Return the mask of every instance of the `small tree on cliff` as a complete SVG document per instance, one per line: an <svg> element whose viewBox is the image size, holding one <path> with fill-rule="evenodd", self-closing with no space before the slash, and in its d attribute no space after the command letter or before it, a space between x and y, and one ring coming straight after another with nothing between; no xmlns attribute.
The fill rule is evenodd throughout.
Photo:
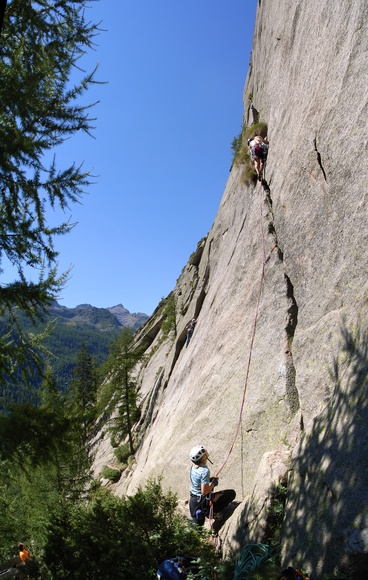
<svg viewBox="0 0 368 580"><path fill-rule="evenodd" d="M83 425L84 437L84 442L87 438L89 429L96 415L96 395L99 382L97 365L86 345L83 342L81 348L77 355L77 359L73 375L72 388L72 392L75 410L79 419Z"/></svg>
<svg viewBox="0 0 368 580"><path fill-rule="evenodd" d="M14 341L13 331L17 324L17 311L21 310L32 320L37 319L57 295L65 280L65 275L58 275L56 269L58 254L54 247L54 239L69 232L73 226L67 218L58 225L50 225L49 220L50 210L66 210L71 203L77 202L90 180L88 172L74 164L60 170L50 152L78 131L91 132L93 119L89 116L89 106L78 104L78 100L94 81L94 72L85 75L73 86L70 75L81 71L78 61L88 48L92 47L98 27L85 19L84 10L87 6L87 0L35 0L8 0L0 40L0 101L2 105L0 115L0 261L7 259L11 271L0 286L0 316L8 315L10 321L9 332L0 339L0 373L11 373L13 367L34 358L36 342L23 336Z"/></svg>
<svg viewBox="0 0 368 580"><path fill-rule="evenodd" d="M130 453L134 454L134 447L132 433L132 428L138 417L139 388L134 376L134 369L137 364L143 357L143 348L135 348L134 339L134 333L132 329L128 327L124 327L120 335L110 349L109 357L104 367L106 379L100 391L98 407L101 412L110 414L115 413L114 417L110 418L110 430L115 440L128 436Z"/></svg>

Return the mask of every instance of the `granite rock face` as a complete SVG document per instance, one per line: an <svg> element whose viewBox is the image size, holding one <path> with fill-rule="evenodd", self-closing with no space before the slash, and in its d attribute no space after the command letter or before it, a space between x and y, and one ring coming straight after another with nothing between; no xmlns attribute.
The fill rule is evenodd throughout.
<svg viewBox="0 0 368 580"><path fill-rule="evenodd" d="M148 362L137 371L143 396L142 417L136 431L136 464L123 474L115 493L131 493L148 479L162 475L163 486L174 490L182 500L188 496L189 449L200 442L209 448L214 472L221 470L219 488L235 487L240 505L222 530L225 551L239 551L245 542L263 539L270 507L280 482L288 488L281 552L285 565L299 564L314 576L346 564L353 555L365 553L368 524L367 379L368 359L367 206L368 26L368 5L365 0L330 2L326 0L259 0L251 59L244 94L244 123L249 126L256 118L268 123L270 146L264 187L245 184L242 165L234 163L213 227L194 252L171 293L176 305L176 325L168 335L161 327L167 313L163 302L137 335L137 340L147 346ZM105 461L112 462L113 452L106 437L96 443L95 473L97 477ZM199 319L189 346L185 347L186 325L192 317Z"/></svg>

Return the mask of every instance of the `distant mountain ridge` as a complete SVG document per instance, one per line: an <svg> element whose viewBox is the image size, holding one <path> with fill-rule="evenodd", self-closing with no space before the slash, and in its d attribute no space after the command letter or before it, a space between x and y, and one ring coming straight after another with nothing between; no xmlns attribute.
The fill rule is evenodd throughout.
<svg viewBox="0 0 368 580"><path fill-rule="evenodd" d="M107 308L108 311L115 316L120 323L124 326L129 326L136 330L148 319L148 315L140 312L136 313L131 313L121 304L111 307Z"/></svg>
<svg viewBox="0 0 368 580"><path fill-rule="evenodd" d="M131 327L135 332L149 317L143 313L130 313L122 304L109 308L98 308L88 304L81 304L72 309L61 305L55 301L49 307L42 323L40 322L35 325L20 312L18 322L24 332L42 332L46 323L51 322L53 330L44 341L44 345L52 355L49 362L52 368L55 379L61 390L65 391L71 383L78 354L84 343L98 365L102 364L108 357L110 348L124 326ZM0 318L0 330L3 335L6 331L6 321ZM40 377L36 376L34 384L35 389L40 386Z"/></svg>
<svg viewBox="0 0 368 580"><path fill-rule="evenodd" d="M131 313L121 304L107 308L99 308L86 303L78 305L74 308L70 308L60 305L56 300L49 309L49 314L62 319L64 323L69 325L93 327L100 331L113 330L123 326L127 326L136 330L148 319L148 315L141 313Z"/></svg>

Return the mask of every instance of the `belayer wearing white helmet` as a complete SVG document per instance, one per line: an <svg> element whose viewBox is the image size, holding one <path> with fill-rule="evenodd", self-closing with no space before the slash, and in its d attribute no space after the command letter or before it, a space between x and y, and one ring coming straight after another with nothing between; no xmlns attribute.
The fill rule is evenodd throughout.
<svg viewBox="0 0 368 580"><path fill-rule="evenodd" d="M210 503L213 503L213 512L215 515L220 512L235 499L236 494L234 490L230 489L216 492L213 491L218 484L218 478L211 478L209 469L206 461L210 461L208 452L203 445L197 445L190 450L190 457L192 464L190 474L191 487L190 488L190 499L189 506L190 514L194 522L203 527L205 517L208 517L210 512Z"/></svg>

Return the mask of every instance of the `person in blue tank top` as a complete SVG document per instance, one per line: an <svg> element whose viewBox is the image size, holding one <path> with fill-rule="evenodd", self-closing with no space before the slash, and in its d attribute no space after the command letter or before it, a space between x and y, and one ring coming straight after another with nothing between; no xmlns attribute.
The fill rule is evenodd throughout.
<svg viewBox="0 0 368 580"><path fill-rule="evenodd" d="M190 458L192 462L190 473L190 483L191 481L189 508L191 517L194 522L199 525L204 525L205 517L208 517L210 512L210 501L213 505L213 512L215 516L219 513L235 499L236 494L234 490L230 489L214 492L214 488L218 485L218 478L211 478L209 469L207 465L209 458L208 452L203 445L196 445L190 452Z"/></svg>

